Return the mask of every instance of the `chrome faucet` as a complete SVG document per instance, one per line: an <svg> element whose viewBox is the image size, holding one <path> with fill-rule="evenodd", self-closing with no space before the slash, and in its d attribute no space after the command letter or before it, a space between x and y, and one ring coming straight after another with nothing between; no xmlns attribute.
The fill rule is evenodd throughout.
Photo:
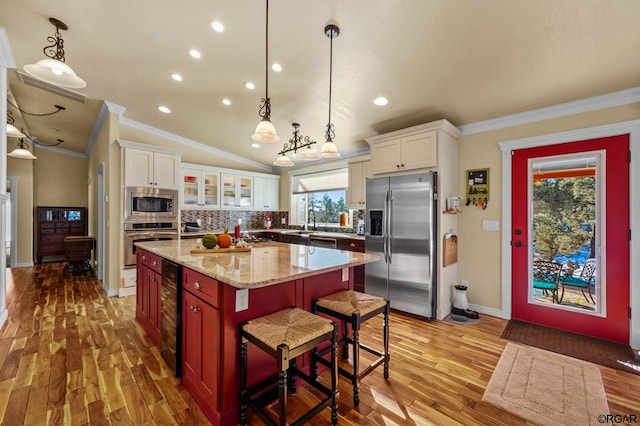
<svg viewBox="0 0 640 426"><path fill-rule="evenodd" d="M313 230L316 230L316 214L315 210L311 209L310 208L308 212L309 215L309 219L311 219L311 215L313 212Z"/></svg>

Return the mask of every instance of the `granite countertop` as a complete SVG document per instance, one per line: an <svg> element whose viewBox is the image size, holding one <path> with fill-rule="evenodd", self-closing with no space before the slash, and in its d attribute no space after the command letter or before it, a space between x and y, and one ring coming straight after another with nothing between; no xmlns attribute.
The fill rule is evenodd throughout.
<svg viewBox="0 0 640 426"><path fill-rule="evenodd" d="M273 229L269 230L265 229L242 230L243 235L247 233L267 232L284 234L295 235L308 235L329 237L347 239L365 240L364 235L358 235L354 233L338 232L315 231L313 230L304 231L300 229L287 229L284 228L280 229ZM197 231L181 232L181 236L203 236L210 233L218 235L224 231L222 230L209 230L207 231ZM228 232L232 235L232 230Z"/></svg>
<svg viewBox="0 0 640 426"><path fill-rule="evenodd" d="M191 250L196 249L196 241L192 239L182 240L177 240L135 243L138 247L237 288L258 288L328 272L372 262L379 259L378 255L286 243L270 242L252 244L250 252L239 252L191 254Z"/></svg>

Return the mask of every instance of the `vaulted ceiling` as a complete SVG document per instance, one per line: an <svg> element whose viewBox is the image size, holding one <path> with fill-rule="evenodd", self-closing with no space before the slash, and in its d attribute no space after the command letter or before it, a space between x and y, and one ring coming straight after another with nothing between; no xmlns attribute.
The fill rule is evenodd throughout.
<svg viewBox="0 0 640 426"><path fill-rule="evenodd" d="M20 124L45 144L64 139L60 147L72 152L85 153L103 100L122 106L127 119L270 166L285 141L292 135L291 122L301 123L301 132L322 144L328 116L329 62L329 40L322 31L327 23L336 23L342 31L333 43L333 91L332 118L340 151L347 156L367 149L366 137L443 118L460 125L640 86L640 56L638 52L640 4L637 0L378 0L270 0L269 62L283 65L279 74L269 69L269 92L272 103L272 119L282 139L281 143L252 148L252 134L259 119L258 109L265 90L265 0L191 0L181 3L165 0L56 1L40 0L3 0L0 4L0 26L6 29L18 70L9 72L11 100L27 112L44 113L64 105L64 112L44 117L23 115ZM23 66L44 58L42 50L55 28L47 21L53 16L70 26L63 34L67 62L87 83L86 88L54 93L24 83ZM223 33L214 32L210 25L215 19L225 25ZM372 104L375 97L386 96L390 103L383 107ZM192 47L201 51L203 58L196 60L187 54ZM173 81L169 75L176 72L183 76L183 82ZM172 114L158 112L158 105L168 105ZM244 88L246 81L255 82L255 91ZM221 104L224 97L232 102L228 106Z"/></svg>

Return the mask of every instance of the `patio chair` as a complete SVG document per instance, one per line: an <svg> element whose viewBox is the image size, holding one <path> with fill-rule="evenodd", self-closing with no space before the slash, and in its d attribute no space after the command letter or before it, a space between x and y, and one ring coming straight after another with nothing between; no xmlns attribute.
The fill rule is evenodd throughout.
<svg viewBox="0 0 640 426"><path fill-rule="evenodd" d="M560 282L562 287L562 294L559 300L560 303L564 295L564 288L567 287L579 288L587 301L591 300L591 303L595 304L595 300L593 296L592 289L595 285L596 259L590 257L586 262L581 271L579 278L569 274L561 278ZM585 288L588 292L588 298L585 292Z"/></svg>
<svg viewBox="0 0 640 426"><path fill-rule="evenodd" d="M551 291L553 303L559 303L558 294L558 284L560 275L562 268L562 264L553 261L537 260L533 260L533 288L543 290L547 294Z"/></svg>

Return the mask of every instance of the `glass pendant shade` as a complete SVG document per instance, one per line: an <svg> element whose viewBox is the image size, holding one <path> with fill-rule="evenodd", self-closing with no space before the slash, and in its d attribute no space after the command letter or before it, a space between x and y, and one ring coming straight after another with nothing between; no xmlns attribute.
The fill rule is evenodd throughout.
<svg viewBox="0 0 640 426"><path fill-rule="evenodd" d="M309 145L307 148L302 150L298 155L298 159L305 161L310 161L315 160L319 158L319 154L316 149L312 149Z"/></svg>
<svg viewBox="0 0 640 426"><path fill-rule="evenodd" d="M47 58L39 61L35 64L29 64L24 66L24 70L32 76L49 83L59 86L69 88L82 88L86 87L86 82L82 79L67 65L59 60Z"/></svg>
<svg viewBox="0 0 640 426"><path fill-rule="evenodd" d="M10 157L22 159L30 159L32 160L38 158L32 154L28 149L28 144L21 139L18 143L18 147L10 153L6 154Z"/></svg>
<svg viewBox="0 0 640 426"><path fill-rule="evenodd" d="M323 158L335 158L340 157L340 153L339 153L336 145L333 141L329 140L328 140L323 144L320 155L319 156Z"/></svg>
<svg viewBox="0 0 640 426"><path fill-rule="evenodd" d="M275 127L268 118L263 118L258 124L256 128L255 132L252 136L253 140L260 143L275 143L280 141L280 138L277 134Z"/></svg>
<svg viewBox="0 0 640 426"><path fill-rule="evenodd" d="M7 128L6 131L7 137L14 138L22 138L26 136L12 124L7 124Z"/></svg>
<svg viewBox="0 0 640 426"><path fill-rule="evenodd" d="M290 167L294 165L294 164L290 158L285 155L280 155L273 163L273 165L281 167Z"/></svg>

